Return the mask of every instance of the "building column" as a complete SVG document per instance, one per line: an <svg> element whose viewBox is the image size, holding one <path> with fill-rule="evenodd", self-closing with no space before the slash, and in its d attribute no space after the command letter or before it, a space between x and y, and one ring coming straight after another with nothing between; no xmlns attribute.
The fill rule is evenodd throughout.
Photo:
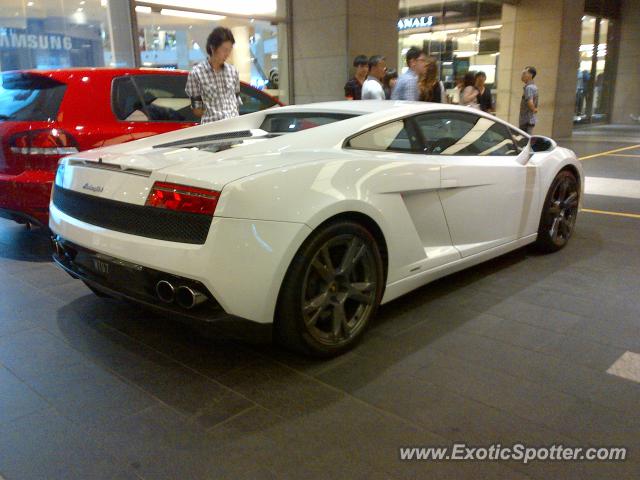
<svg viewBox="0 0 640 480"><path fill-rule="evenodd" d="M620 34L618 50L617 69L611 119L612 123L629 124L637 124L637 121L632 119L632 114L636 119L640 114L640 9L636 0L621 0Z"/></svg>
<svg viewBox="0 0 640 480"><path fill-rule="evenodd" d="M250 46L250 39L251 33L249 27L244 26L230 27L235 40L235 41L230 62L235 66L238 71L240 80L250 83L251 78L251 64L253 55Z"/></svg>
<svg viewBox="0 0 640 480"><path fill-rule="evenodd" d="M117 67L134 67L138 65L139 59L137 53L137 43L138 34L134 30L136 23L133 17L136 13L132 8L130 0L109 0L108 5L108 25L112 56L112 66Z"/></svg>
<svg viewBox="0 0 640 480"><path fill-rule="evenodd" d="M398 8L398 1L380 0L326 0L319 2L315 0L296 0L292 5L292 38L294 90L291 101L299 104L312 102L344 99L344 85L352 74L352 62L355 55L362 54L369 56L377 54L386 56L388 65L396 65L398 38L397 28Z"/></svg>
<svg viewBox="0 0 640 480"><path fill-rule="evenodd" d="M523 91L523 84L520 79L523 68L530 65L536 67L537 73L535 80L539 90L538 122L533 133L559 138L572 136L573 121L581 29L581 18L584 12L584 0L522 0L516 5L503 5L502 18L502 28L498 74L497 115L513 124L518 125L520 102Z"/></svg>

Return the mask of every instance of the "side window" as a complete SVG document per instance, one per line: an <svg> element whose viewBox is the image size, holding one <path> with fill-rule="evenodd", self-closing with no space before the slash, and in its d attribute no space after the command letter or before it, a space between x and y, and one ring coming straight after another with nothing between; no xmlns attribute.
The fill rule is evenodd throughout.
<svg viewBox="0 0 640 480"><path fill-rule="evenodd" d="M256 112L276 105L276 102L272 98L256 89L247 86L241 83L240 92L240 97L242 101L242 104L239 109L241 115Z"/></svg>
<svg viewBox="0 0 640 480"><path fill-rule="evenodd" d="M148 118L142 108L142 102L130 76L115 78L112 83L112 108L113 112L119 120L128 121L146 121Z"/></svg>
<svg viewBox="0 0 640 480"><path fill-rule="evenodd" d="M425 153L443 155L488 155L495 156L516 155L517 151L507 127L490 119L476 115L459 112L437 112L416 117L415 121L425 141Z"/></svg>
<svg viewBox="0 0 640 480"><path fill-rule="evenodd" d="M136 104L134 113L136 117L130 120L135 121L187 122L199 122L198 118L194 115L191 109L190 100L185 91L187 75L137 75L132 77L142 100Z"/></svg>
<svg viewBox="0 0 640 480"><path fill-rule="evenodd" d="M529 141L529 138L525 135L516 131L517 130L511 129L510 130L511 134L519 150L523 150L527 145Z"/></svg>
<svg viewBox="0 0 640 480"><path fill-rule="evenodd" d="M409 123L404 120L399 120L367 131L350 139L347 146L351 148L380 151L393 151L414 153L422 150L418 148L419 142Z"/></svg>

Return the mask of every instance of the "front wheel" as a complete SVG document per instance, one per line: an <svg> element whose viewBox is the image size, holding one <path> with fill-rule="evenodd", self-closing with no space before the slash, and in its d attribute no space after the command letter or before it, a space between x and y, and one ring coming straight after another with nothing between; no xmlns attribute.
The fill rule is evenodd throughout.
<svg viewBox="0 0 640 480"><path fill-rule="evenodd" d="M323 357L335 356L349 349L360 339L370 320L374 316L382 296L384 278L382 258L375 239L368 230L359 224L348 221L341 221L321 227L305 242L293 259L281 288L274 328L277 340L284 345L301 352Z"/></svg>
<svg viewBox="0 0 640 480"><path fill-rule="evenodd" d="M578 210L580 191L578 181L574 174L564 169L554 179L546 197L541 217L536 245L542 252L556 252L566 245L574 230Z"/></svg>

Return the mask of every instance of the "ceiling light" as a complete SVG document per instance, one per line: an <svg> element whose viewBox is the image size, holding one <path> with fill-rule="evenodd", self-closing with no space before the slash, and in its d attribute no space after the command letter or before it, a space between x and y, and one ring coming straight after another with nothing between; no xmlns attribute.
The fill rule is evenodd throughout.
<svg viewBox="0 0 640 480"><path fill-rule="evenodd" d="M28 7L30 7L34 6L34 2L33 1L29 1L27 4Z"/></svg>
<svg viewBox="0 0 640 480"><path fill-rule="evenodd" d="M226 18L225 16L210 14L196 12L192 12L180 10L166 9L162 8L160 12L161 15L171 16L178 17L186 18L207 20L212 21L217 21L222 20Z"/></svg>
<svg viewBox="0 0 640 480"><path fill-rule="evenodd" d="M176 7L186 9L200 10L205 12L209 11L218 13L244 15L251 17L258 15L275 16L277 13L277 0L217 0L213 2L210 0L144 0L144 4L155 4L164 7Z"/></svg>
<svg viewBox="0 0 640 480"><path fill-rule="evenodd" d="M137 6L136 5L135 10L137 13L150 14L152 13L152 8L148 6Z"/></svg>

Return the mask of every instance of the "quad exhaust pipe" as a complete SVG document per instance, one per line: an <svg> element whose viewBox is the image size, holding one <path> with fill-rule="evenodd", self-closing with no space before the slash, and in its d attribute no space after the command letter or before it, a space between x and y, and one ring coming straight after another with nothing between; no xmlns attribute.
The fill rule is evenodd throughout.
<svg viewBox="0 0 640 480"><path fill-rule="evenodd" d="M156 292L157 296L162 302L169 303L176 302L181 307L187 309L191 309L207 301L208 297L204 294L187 286L180 286L176 288L173 284L166 280L161 280L156 285Z"/></svg>
<svg viewBox="0 0 640 480"><path fill-rule="evenodd" d="M200 292L189 287L185 286L181 286L177 289L176 296L176 302L180 306L187 309L191 309L207 300L207 296Z"/></svg>
<svg viewBox="0 0 640 480"><path fill-rule="evenodd" d="M160 280L156 285L156 294L160 300L166 303L170 303L174 301L175 295L175 289L173 285L169 282L165 280Z"/></svg>

